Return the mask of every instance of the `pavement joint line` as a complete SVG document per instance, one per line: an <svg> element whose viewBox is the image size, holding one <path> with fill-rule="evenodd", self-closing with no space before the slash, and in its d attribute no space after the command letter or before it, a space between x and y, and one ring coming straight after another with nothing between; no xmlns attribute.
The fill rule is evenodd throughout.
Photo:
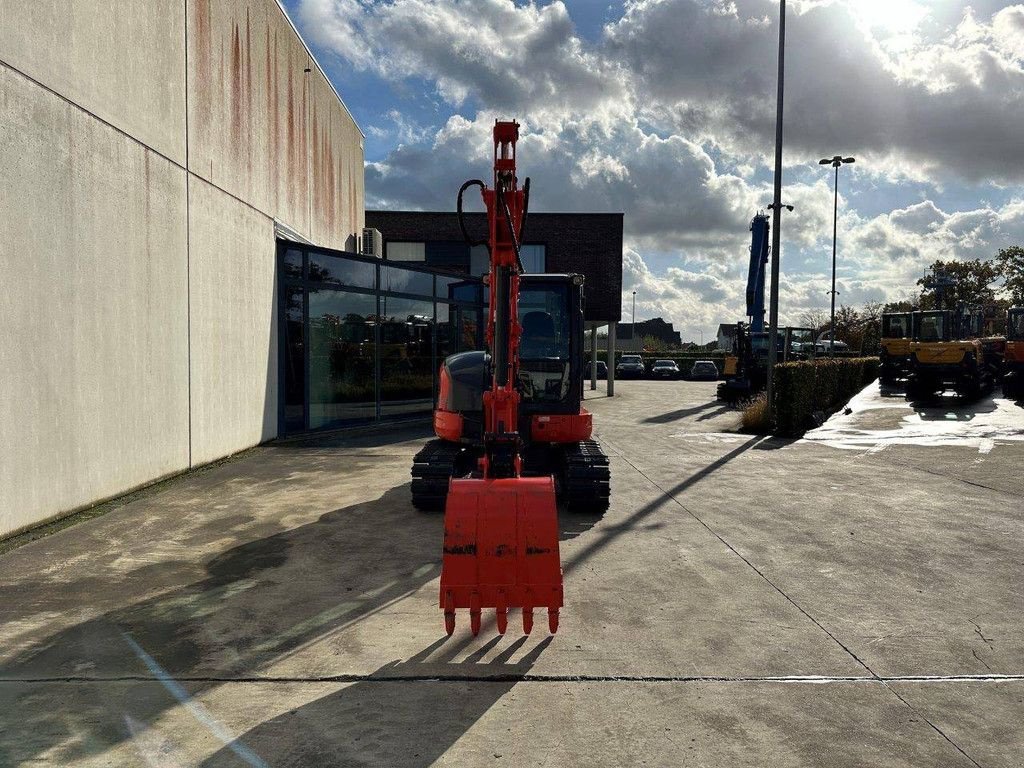
<svg viewBox="0 0 1024 768"><path fill-rule="evenodd" d="M1015 499L1019 499L1019 494L1009 491L975 482L970 480L923 467L915 464L911 464L904 462L887 460L886 463L895 465L905 469L916 470L952 481L959 482L975 487L1001 494L1010 496Z"/></svg>
<svg viewBox="0 0 1024 768"><path fill-rule="evenodd" d="M179 683L214 684L278 684L433 682L450 683L499 683L689 683L756 684L799 684L816 685L839 684L866 684L888 686L892 684L939 684L1024 683L1024 674L951 675L855 676L784 675L774 676L668 675L611 675L519 673L501 673L472 675L438 674L379 675L371 673L310 676L178 676L173 679ZM64 684L149 683L160 681L148 675L120 675L101 677L84 676L0 678L0 685L23 684Z"/></svg>
<svg viewBox="0 0 1024 768"><path fill-rule="evenodd" d="M700 517L683 504L672 494L640 469L622 453L617 451L622 459L669 499L686 512L734 554L741 559L744 563L825 634L873 677L878 678L874 670L809 613L717 532L713 529Z"/></svg>
<svg viewBox="0 0 1024 768"><path fill-rule="evenodd" d="M975 760L956 742L926 716L917 709L886 682L883 682L884 687L906 706L912 712L922 719L926 723L941 737L977 768L982 768L979 763Z"/></svg>

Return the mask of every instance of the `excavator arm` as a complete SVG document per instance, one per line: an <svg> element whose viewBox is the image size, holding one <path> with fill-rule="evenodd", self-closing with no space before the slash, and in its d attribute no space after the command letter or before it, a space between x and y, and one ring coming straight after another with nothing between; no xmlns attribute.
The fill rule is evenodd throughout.
<svg viewBox="0 0 1024 768"><path fill-rule="evenodd" d="M494 169L492 189L478 180L470 180L460 190L457 209L461 215L463 192L470 186L479 186L487 213L490 263L488 279L489 300L486 340L491 353L490 382L483 394L484 450L476 472L468 478L451 478L446 503L440 598L447 633L453 633L457 608L469 608L472 634L480 632L482 608L495 607L498 632L505 633L509 608L521 608L524 632L531 632L534 608L547 608L550 632L556 632L563 598L554 478L522 476L521 438L518 433L520 394L517 388L521 329L518 316L521 235L528 204L528 181L521 190L516 176L516 148L519 125L514 122L496 122L494 129Z"/></svg>

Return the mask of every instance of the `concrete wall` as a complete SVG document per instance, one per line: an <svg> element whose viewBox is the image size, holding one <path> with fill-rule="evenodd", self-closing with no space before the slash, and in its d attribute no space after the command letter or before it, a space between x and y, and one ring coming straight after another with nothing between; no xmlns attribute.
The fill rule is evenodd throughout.
<svg viewBox="0 0 1024 768"><path fill-rule="evenodd" d="M0 221L0 260L5 282L0 301L5 330L0 336L0 536L273 438L277 427L277 347L274 218L318 245L352 249L363 224L363 137L275 0L53 0L43 3L0 0Z"/></svg>

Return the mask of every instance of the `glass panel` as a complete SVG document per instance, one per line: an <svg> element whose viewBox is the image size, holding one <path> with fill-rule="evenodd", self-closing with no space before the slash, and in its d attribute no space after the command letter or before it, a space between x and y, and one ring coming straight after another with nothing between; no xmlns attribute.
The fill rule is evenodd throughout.
<svg viewBox="0 0 1024 768"><path fill-rule="evenodd" d="M489 272L490 261L487 247L483 245L472 246L470 253L470 274L476 277L481 277L485 275Z"/></svg>
<svg viewBox="0 0 1024 768"><path fill-rule="evenodd" d="M886 338L906 338L910 335L909 322L909 316L902 315L883 315L883 325L882 336Z"/></svg>
<svg viewBox="0 0 1024 768"><path fill-rule="evenodd" d="M387 246L387 259L395 261L423 262L426 258L424 242L389 242Z"/></svg>
<svg viewBox="0 0 1024 768"><path fill-rule="evenodd" d="M480 282L476 280L467 280L463 278L438 275L436 279L436 295L439 299L469 303L480 303Z"/></svg>
<svg viewBox="0 0 1024 768"><path fill-rule="evenodd" d="M437 324L436 328L438 365L447 356L460 352L480 349L480 311L478 307L439 303L437 307Z"/></svg>
<svg viewBox="0 0 1024 768"><path fill-rule="evenodd" d="M519 316L522 329L520 344L520 390L525 402L561 402L570 389L570 319L567 312L568 306L567 287L564 283L543 288L520 289Z"/></svg>
<svg viewBox="0 0 1024 768"><path fill-rule="evenodd" d="M289 248L283 254L281 260L282 275L286 277L302 278L303 254L301 250L294 248Z"/></svg>
<svg viewBox="0 0 1024 768"><path fill-rule="evenodd" d="M942 341L944 338L944 317L940 314L925 314L921 317L919 333L919 340L927 342L930 341Z"/></svg>
<svg viewBox="0 0 1024 768"><path fill-rule="evenodd" d="M435 326L432 300L416 300L382 296L380 334L381 405L383 417L416 414L429 414L433 406L433 380L434 376L433 345Z"/></svg>
<svg viewBox="0 0 1024 768"><path fill-rule="evenodd" d="M1009 313L1008 324L1008 336L1014 340L1020 340L1024 339L1024 311L1017 311Z"/></svg>
<svg viewBox="0 0 1024 768"><path fill-rule="evenodd" d="M315 252L309 252L309 277L310 281L335 283L344 286L374 289L376 277L376 264L372 262L366 262Z"/></svg>
<svg viewBox="0 0 1024 768"><path fill-rule="evenodd" d="M542 244L525 244L520 247L520 256L523 266L524 273L535 274L540 274L546 272L546 246Z"/></svg>
<svg viewBox="0 0 1024 768"><path fill-rule="evenodd" d="M287 288L284 293L285 334L284 355L284 377L285 381L284 414L284 433L298 432L305 429L304 407L305 401L305 369L303 332L304 328L303 315L304 290L300 288Z"/></svg>
<svg viewBox="0 0 1024 768"><path fill-rule="evenodd" d="M373 419L375 415L374 386L374 329L377 309L375 296L330 290L309 291L310 394L309 427L313 429Z"/></svg>
<svg viewBox="0 0 1024 768"><path fill-rule="evenodd" d="M432 273L412 270L396 266L389 266L381 265L381 290L419 294L429 297L433 297L433 277Z"/></svg>
<svg viewBox="0 0 1024 768"><path fill-rule="evenodd" d="M451 271L468 272L470 265L470 257L469 246L463 241L435 241L426 243L426 263L433 268L444 269Z"/></svg>

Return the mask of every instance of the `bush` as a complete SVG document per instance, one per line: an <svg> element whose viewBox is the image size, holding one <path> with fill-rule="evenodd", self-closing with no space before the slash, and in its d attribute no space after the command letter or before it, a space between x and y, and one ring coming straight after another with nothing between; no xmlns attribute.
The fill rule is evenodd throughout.
<svg viewBox="0 0 1024 768"><path fill-rule="evenodd" d="M800 436L808 429L816 426L815 413L826 416L837 410L862 388L878 376L879 358L840 358L784 363L776 366L774 401L774 434L784 436Z"/></svg>
<svg viewBox="0 0 1024 768"><path fill-rule="evenodd" d="M766 394L762 393L745 409L742 415L742 420L743 428L748 431L760 434L767 434L771 429L771 423Z"/></svg>

